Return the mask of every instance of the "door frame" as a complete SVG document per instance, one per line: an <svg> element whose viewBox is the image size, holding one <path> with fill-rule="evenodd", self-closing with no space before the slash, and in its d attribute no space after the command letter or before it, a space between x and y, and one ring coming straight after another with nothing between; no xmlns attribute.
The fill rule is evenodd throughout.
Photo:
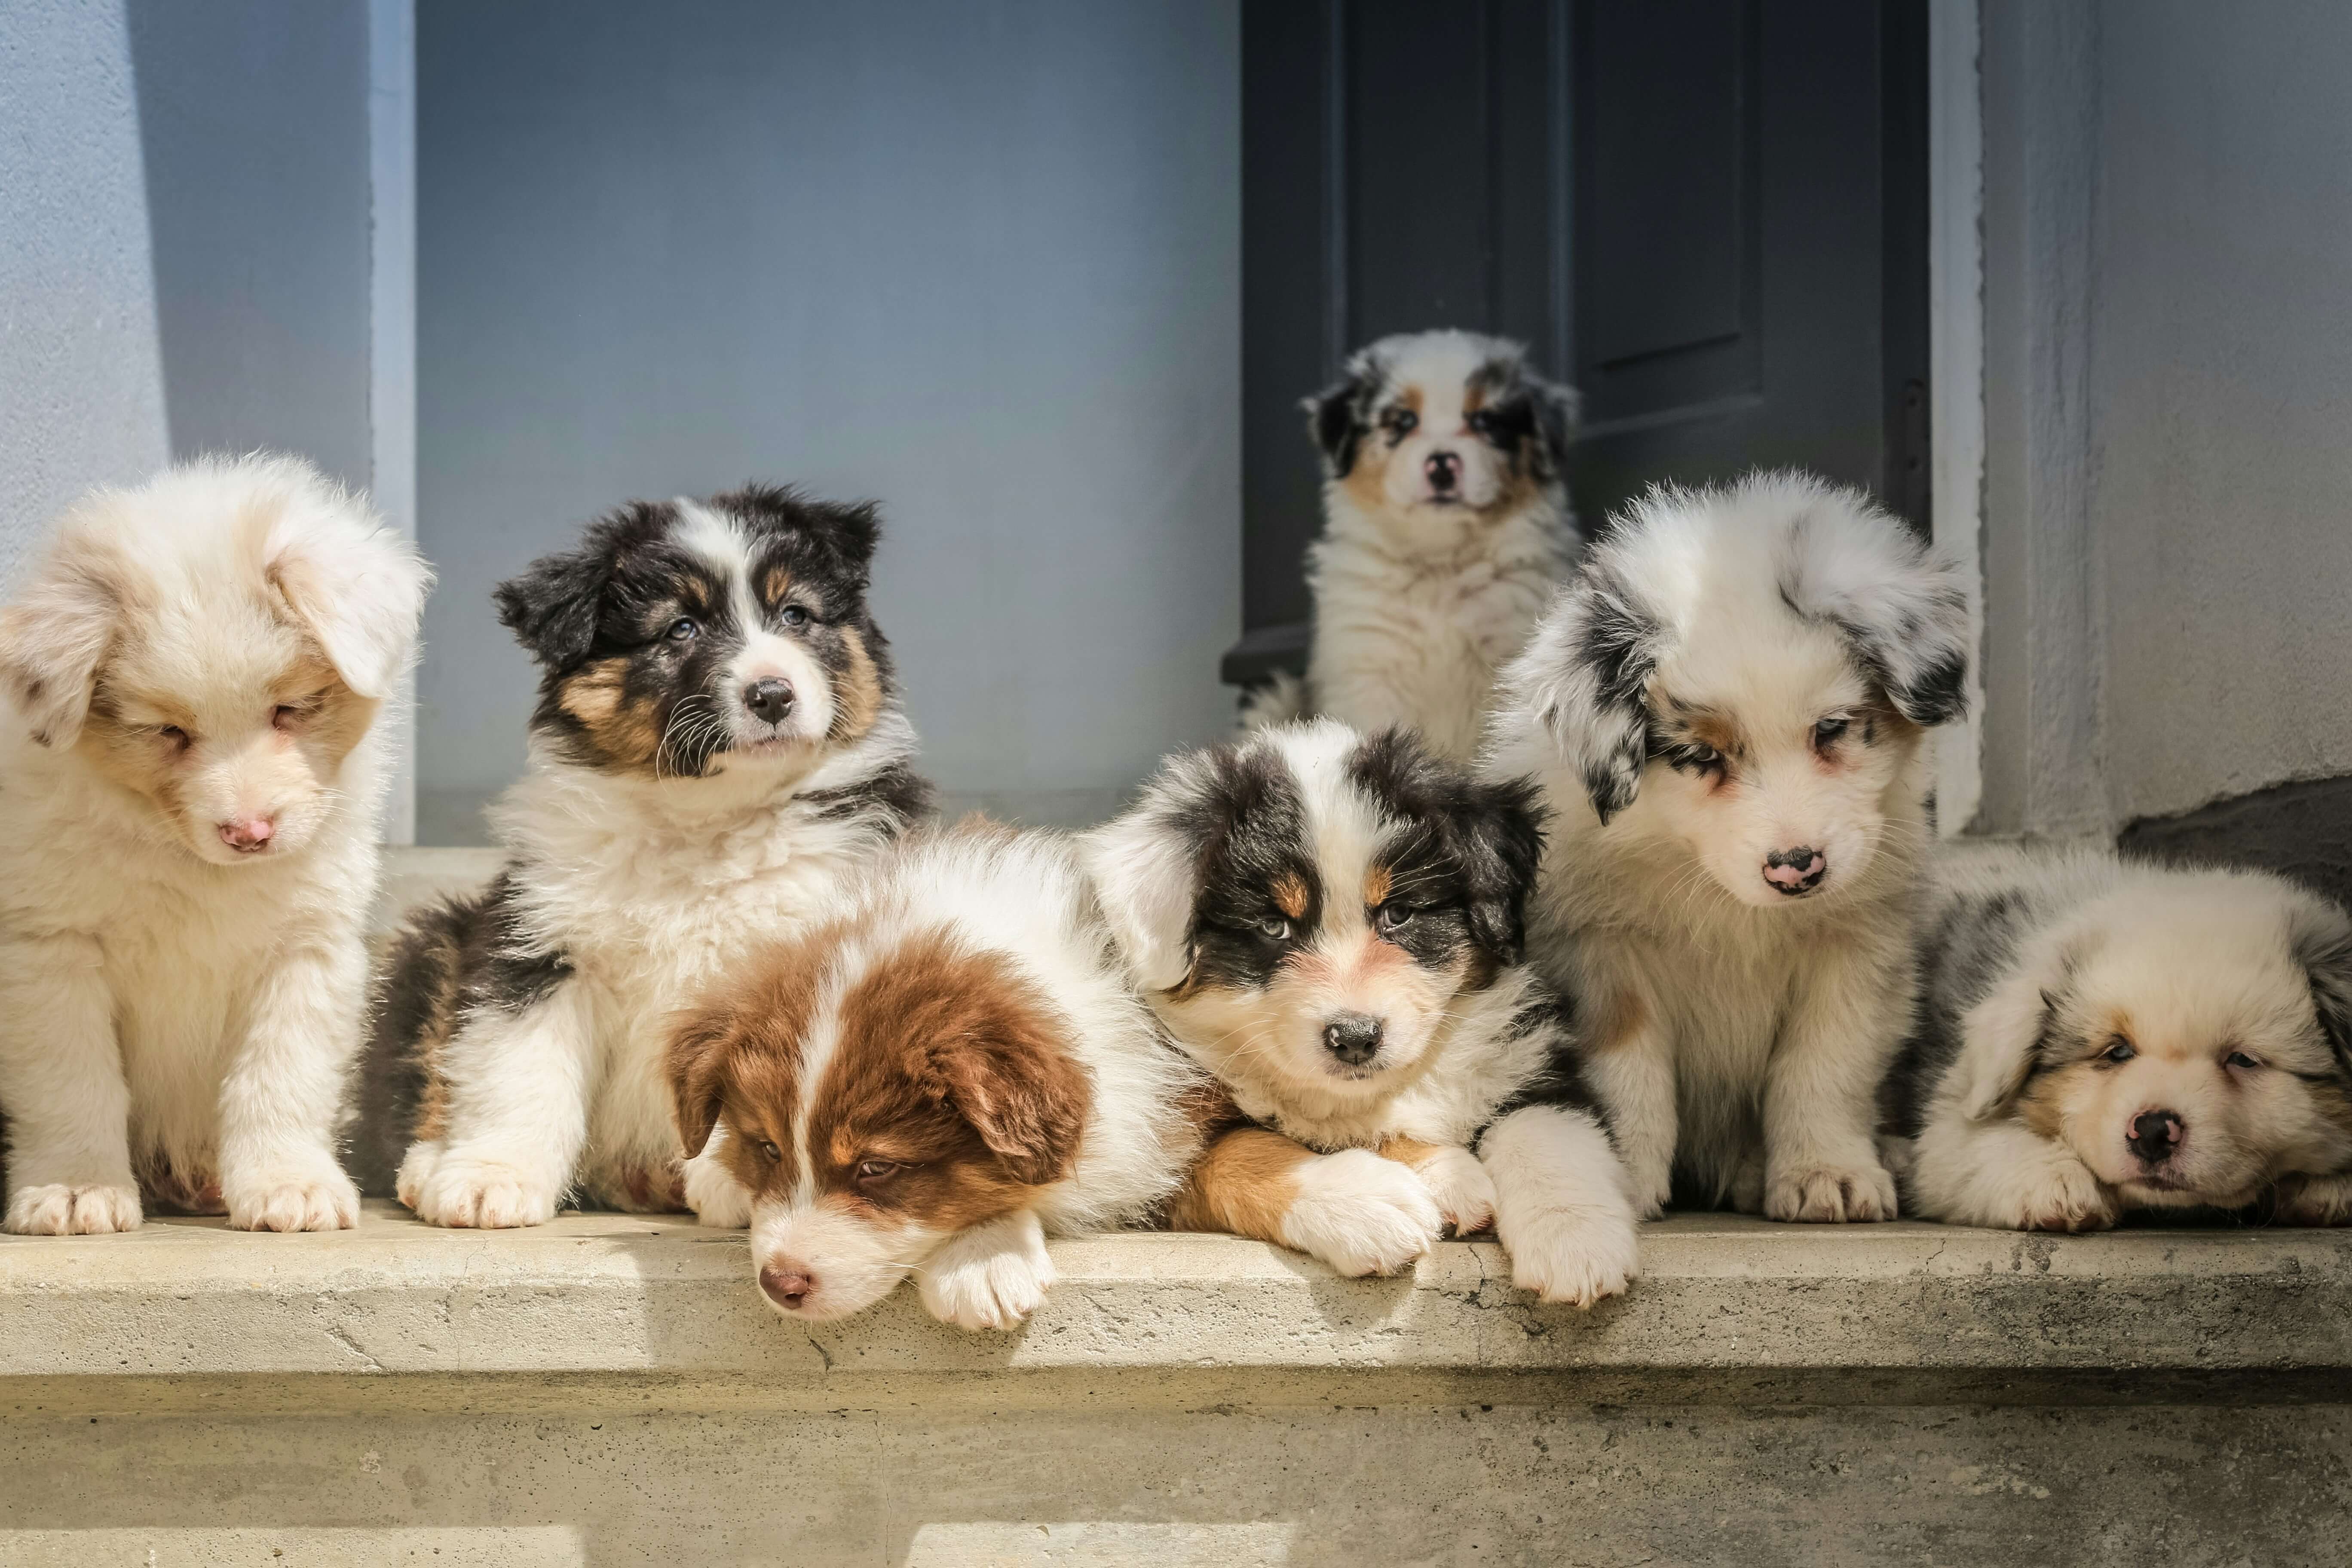
<svg viewBox="0 0 2352 1568"><path fill-rule="evenodd" d="M1966 579L1975 658L1969 664L1968 705L1964 716L1935 732L1934 778L1939 833L1949 837L1968 831L1979 813L1983 785L1984 693L1981 672L1984 623L1982 552L1985 468L1983 188L1980 0L1929 0L1929 260L1931 517L1934 544L1958 563Z"/></svg>

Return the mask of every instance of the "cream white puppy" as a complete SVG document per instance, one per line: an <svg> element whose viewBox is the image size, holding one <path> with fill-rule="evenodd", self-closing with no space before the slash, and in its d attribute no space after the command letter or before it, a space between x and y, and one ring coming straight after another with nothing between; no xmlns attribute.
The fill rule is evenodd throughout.
<svg viewBox="0 0 2352 1568"><path fill-rule="evenodd" d="M1877 1220L1895 1215L1896 1188L1873 1146L1874 1096L1908 1024L1914 987L1910 935L1927 821L1923 731L1962 710L1968 605L1958 575L1864 497L1800 476L1763 474L1706 491L1659 489L1631 507L1561 594L1505 678L1487 766L1496 777L1538 774L1555 816L1530 921L1530 952L1586 1012L1589 1073L1648 1213L1661 1212L1679 1175L1689 1196L1790 1221Z"/></svg>
<svg viewBox="0 0 2352 1568"><path fill-rule="evenodd" d="M51 548L0 619L0 791L10 829L0 840L0 1100L12 1123L5 1229L30 1234L99 1233L136 1227L147 1201L258 1229L321 1230L354 1224L358 1196L333 1148L339 1098L360 1035L366 973L362 926L376 879L383 760L378 714L411 659L428 569L360 500L292 458L196 460L132 489L94 491L64 516Z"/></svg>

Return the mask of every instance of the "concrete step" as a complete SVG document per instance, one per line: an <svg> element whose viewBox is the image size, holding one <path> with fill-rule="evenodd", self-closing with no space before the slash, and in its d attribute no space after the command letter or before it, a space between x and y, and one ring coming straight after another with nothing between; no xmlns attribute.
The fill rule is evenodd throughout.
<svg viewBox="0 0 2352 1568"><path fill-rule="evenodd" d="M1635 1291L1591 1313L1538 1307L1515 1290L1495 1246L1444 1244L1407 1279L1343 1281L1306 1258L1231 1238L1130 1234L1055 1245L1061 1283L1022 1333L973 1336L936 1325L904 1289L870 1313L812 1331L768 1312L751 1286L744 1236L667 1218L572 1215L531 1232L436 1232L377 1204L357 1232L315 1237L239 1236L208 1221L163 1220L124 1237L0 1240L0 1563L316 1562L968 1563L1961 1563L2335 1562L2352 1560L2352 1239L2336 1232L2156 1230L2052 1238L1912 1225L1797 1229L1727 1216L1681 1216L1650 1228Z"/></svg>

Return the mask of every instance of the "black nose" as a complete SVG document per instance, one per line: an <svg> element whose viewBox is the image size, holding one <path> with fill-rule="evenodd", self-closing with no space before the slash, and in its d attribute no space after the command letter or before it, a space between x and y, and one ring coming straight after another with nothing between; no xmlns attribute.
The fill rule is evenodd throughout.
<svg viewBox="0 0 2352 1568"><path fill-rule="evenodd" d="M1342 1063L1351 1066L1363 1065L1378 1052L1383 1029L1381 1021L1362 1015L1345 1014L1328 1023L1324 1035L1327 1048Z"/></svg>
<svg viewBox="0 0 2352 1568"><path fill-rule="evenodd" d="M1826 875L1826 857L1810 845L1796 847L1770 852L1765 857L1764 878L1779 893L1793 896L1809 892L1818 886Z"/></svg>
<svg viewBox="0 0 2352 1568"><path fill-rule="evenodd" d="M1460 460L1456 454L1441 451L1433 453L1426 458L1424 466L1429 483L1434 491L1446 491L1454 488L1458 479Z"/></svg>
<svg viewBox="0 0 2352 1568"><path fill-rule="evenodd" d="M2133 1119L2128 1128L2127 1143L2135 1154L2147 1164L2159 1164L2175 1152L2185 1135L2185 1125L2179 1116L2168 1109L2142 1111Z"/></svg>
<svg viewBox="0 0 2352 1568"><path fill-rule="evenodd" d="M793 702L793 688L784 679L768 677L745 687L742 696L743 704L753 715L771 724L780 723L791 711Z"/></svg>

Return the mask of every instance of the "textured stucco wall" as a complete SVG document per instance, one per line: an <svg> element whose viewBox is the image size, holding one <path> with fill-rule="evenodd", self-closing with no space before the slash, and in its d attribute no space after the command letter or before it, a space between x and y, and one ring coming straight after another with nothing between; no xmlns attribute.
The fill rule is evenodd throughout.
<svg viewBox="0 0 2352 1568"><path fill-rule="evenodd" d="M442 570L420 681L423 841L460 842L479 830L474 809L520 767L530 672L488 606L489 586L622 498L710 490L761 475L884 502L887 522L876 589L933 774L952 794L1038 818L1080 819L1103 811L1168 748L1210 736L1232 719L1215 661L1238 627L1238 16L1232 0L1097 5L1066 0L961 5L468 4L426 0L419 14L419 537Z"/></svg>
<svg viewBox="0 0 2352 1568"><path fill-rule="evenodd" d="M1987 707L1982 829L2063 836L2105 833L2138 816L2178 812L2290 780L2352 773L2352 623L2339 608L2352 565L2352 118L2343 109L2352 68L2352 9L2319 3L2217 8L2187 0L2116 0L2092 6L1988 0L1984 8Z"/></svg>

